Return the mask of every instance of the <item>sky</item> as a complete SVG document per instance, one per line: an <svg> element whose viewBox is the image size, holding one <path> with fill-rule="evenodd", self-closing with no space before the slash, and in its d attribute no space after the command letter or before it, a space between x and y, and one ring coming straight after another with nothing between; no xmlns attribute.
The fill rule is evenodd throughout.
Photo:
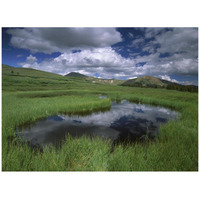
<svg viewBox="0 0 200 200"><path fill-rule="evenodd" d="M2 63L15 67L32 68L44 71L51 72L62 75L72 72L77 72L89 76L93 76L99 78L112 79L110 78L126 80L132 78L136 78L147 75L156 77L181 84L190 85L188 84L198 85L198 28L166 28L162 27L156 28L94 28L77 28L2 28Z"/></svg>

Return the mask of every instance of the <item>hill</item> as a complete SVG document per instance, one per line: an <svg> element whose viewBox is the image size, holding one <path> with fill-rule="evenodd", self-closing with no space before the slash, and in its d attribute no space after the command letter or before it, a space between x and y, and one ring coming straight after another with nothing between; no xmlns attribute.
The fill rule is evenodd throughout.
<svg viewBox="0 0 200 200"><path fill-rule="evenodd" d="M100 84L106 84L115 85L119 85L123 83L124 82L123 80L113 79L105 79L97 78L89 76L84 75L76 72L69 72L71 73L64 75L68 77L84 78L84 79L93 83Z"/></svg>
<svg viewBox="0 0 200 200"><path fill-rule="evenodd" d="M140 87L160 88L164 88L168 89L184 91L194 92L198 92L198 86L190 85L183 85L176 83L165 80L150 76L143 76L143 77L132 79L130 79L126 81L121 84L123 86Z"/></svg>
<svg viewBox="0 0 200 200"><path fill-rule="evenodd" d="M19 68L6 65L2 64L2 75L13 76L19 76L24 77L22 76L31 77L38 77L59 78L63 76L60 75L48 72L43 71L30 68Z"/></svg>
<svg viewBox="0 0 200 200"><path fill-rule="evenodd" d="M88 77L84 75L76 72L72 72L67 74L64 76L73 77L85 78Z"/></svg>
<svg viewBox="0 0 200 200"><path fill-rule="evenodd" d="M130 79L121 84L124 86L132 86L147 87L163 87L167 86L171 82L160 79L155 77L149 76L143 76L143 77L132 79Z"/></svg>
<svg viewBox="0 0 200 200"><path fill-rule="evenodd" d="M2 65L2 90L12 91L19 90L30 90L30 88L33 90L45 90L50 88L53 89L65 89L78 88L86 86L87 87L92 84L97 85L118 85L136 87L164 88L171 90L176 90L194 92L198 92L198 87L193 85L186 86L175 83L150 76L146 76L138 78L125 81L116 79L104 79L86 76L80 73L72 72L64 76L48 72L38 70L29 68L17 68L6 65Z"/></svg>
<svg viewBox="0 0 200 200"><path fill-rule="evenodd" d="M91 84L98 86L103 85L117 85L122 83L124 81L112 79L100 79L93 77L86 76L82 74L78 73L72 72L66 76L64 76L48 72L38 70L29 68L19 68L13 67L6 65L2 64L2 90L5 91L14 91L21 90L19 91L35 90L39 90L56 89L63 90L67 89L84 87L88 88Z"/></svg>
<svg viewBox="0 0 200 200"><path fill-rule="evenodd" d="M13 91L18 91L16 90L24 91L32 89L30 90L39 90L56 89L60 89L58 90L65 89L76 88L80 87L80 85L84 86L88 81L79 78L69 77L64 76L48 72L33 69L29 68L19 68L13 67L6 65L2 65L2 90Z"/></svg>

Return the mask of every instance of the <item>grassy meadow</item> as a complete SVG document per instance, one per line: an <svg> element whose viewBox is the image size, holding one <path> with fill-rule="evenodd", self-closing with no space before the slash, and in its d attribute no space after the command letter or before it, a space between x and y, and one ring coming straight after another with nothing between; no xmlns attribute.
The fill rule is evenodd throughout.
<svg viewBox="0 0 200 200"><path fill-rule="evenodd" d="M83 78L69 77L65 77L45 72L29 69L14 68L7 66L2 66L2 170L5 171L198 171L198 93L193 93L162 89L149 88L129 87L98 83L94 83ZM34 150L15 136L15 128L20 125L45 117L59 113L65 113L69 114L90 112L103 109L109 109L112 100L122 100L122 99L154 105L159 105L177 110L181 113L179 120L175 121L171 121L161 127L159 132L159 136L156 140L150 141L148 140L143 143L136 142L135 144L121 145L116 145L113 152L111 154L111 142L103 140L99 138L91 139L84 137L72 139L69 135L64 142L59 150L54 147L45 147L42 152L38 150ZM100 99L98 95L107 95L108 99Z"/></svg>

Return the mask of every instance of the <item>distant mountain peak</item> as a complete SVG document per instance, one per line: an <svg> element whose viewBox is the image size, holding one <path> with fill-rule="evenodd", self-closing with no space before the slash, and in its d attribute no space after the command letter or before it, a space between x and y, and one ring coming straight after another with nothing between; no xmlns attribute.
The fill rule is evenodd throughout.
<svg viewBox="0 0 200 200"><path fill-rule="evenodd" d="M140 87L144 87L159 88L163 88L176 90L185 91L194 92L198 92L198 86L190 85L183 85L169 81L161 79L151 76L143 76L143 77L132 79L130 79L121 84L123 86Z"/></svg>
<svg viewBox="0 0 200 200"><path fill-rule="evenodd" d="M151 87L166 87L170 82L171 84L171 82L164 80L151 76L141 76L143 77L132 79L130 79L124 82L122 85L127 86L136 86Z"/></svg>
<svg viewBox="0 0 200 200"><path fill-rule="evenodd" d="M80 78L88 77L85 75L81 74L77 72L71 72L67 74L64 76L77 77L82 77Z"/></svg>

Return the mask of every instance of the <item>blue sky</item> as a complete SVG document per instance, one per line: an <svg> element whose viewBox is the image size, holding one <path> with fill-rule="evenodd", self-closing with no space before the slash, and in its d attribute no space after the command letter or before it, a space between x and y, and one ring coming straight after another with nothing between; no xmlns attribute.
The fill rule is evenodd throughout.
<svg viewBox="0 0 200 200"><path fill-rule="evenodd" d="M163 79L183 84L198 84L198 28L2 28L2 63L16 67L32 68L64 75L73 71L81 73L90 76L95 76L101 78L113 78L125 80L131 78L140 77L146 75L154 76Z"/></svg>

